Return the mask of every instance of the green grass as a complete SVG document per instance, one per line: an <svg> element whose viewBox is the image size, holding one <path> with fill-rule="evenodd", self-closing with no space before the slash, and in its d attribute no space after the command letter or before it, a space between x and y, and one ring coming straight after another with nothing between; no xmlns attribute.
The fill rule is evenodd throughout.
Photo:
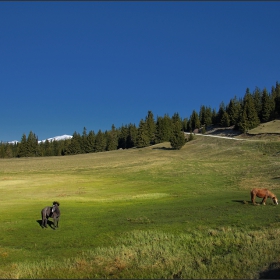
<svg viewBox="0 0 280 280"><path fill-rule="evenodd" d="M268 200L266 206L253 206L250 202L250 189L254 187L267 187L280 197L280 188L279 159L280 142L266 141L238 141L198 136L195 140L188 143L179 151L170 149L169 142L146 148L125 150L93 154L59 157L0 160L0 260L0 278L167 278L258 278L259 274L272 264L279 262L280 244L280 208ZM40 212L43 207L51 204L55 200L59 201L62 214L59 230L42 229L37 221L41 220Z"/></svg>

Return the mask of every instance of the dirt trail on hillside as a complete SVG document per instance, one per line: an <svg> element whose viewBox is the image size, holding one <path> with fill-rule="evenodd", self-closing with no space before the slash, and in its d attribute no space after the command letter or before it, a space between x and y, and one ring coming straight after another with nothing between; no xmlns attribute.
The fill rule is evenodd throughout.
<svg viewBox="0 0 280 280"><path fill-rule="evenodd" d="M247 139L238 138L231 136L225 136L217 135L207 134L195 133L194 135L202 136L207 137L213 137L227 139L242 141L255 141L257 140ZM192 133L185 132L186 135L188 135Z"/></svg>

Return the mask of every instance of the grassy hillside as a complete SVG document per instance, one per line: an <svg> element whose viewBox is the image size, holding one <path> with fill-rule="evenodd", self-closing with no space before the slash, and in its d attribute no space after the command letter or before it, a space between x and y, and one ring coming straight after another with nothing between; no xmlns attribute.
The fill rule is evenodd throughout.
<svg viewBox="0 0 280 280"><path fill-rule="evenodd" d="M0 234L0 274L1 278L256 278L271 265L279 260L280 246L280 206L274 206L270 200L266 206L253 206L249 201L251 187L267 187L280 197L279 174L280 156L280 142L266 141L238 141L198 136L195 140L188 143L179 151L170 149L169 143L160 144L152 147L73 156L41 158L28 158L0 160L0 209L1 213ZM51 204L55 200L60 201L62 214L59 229L55 231L50 228L42 229L39 224L41 219L40 212L43 207Z"/></svg>
<svg viewBox="0 0 280 280"><path fill-rule="evenodd" d="M280 120L274 120L269 122L261 124L257 127L249 131L249 134L255 135L258 134L265 134L267 133L272 134L277 133L275 134L280 134Z"/></svg>

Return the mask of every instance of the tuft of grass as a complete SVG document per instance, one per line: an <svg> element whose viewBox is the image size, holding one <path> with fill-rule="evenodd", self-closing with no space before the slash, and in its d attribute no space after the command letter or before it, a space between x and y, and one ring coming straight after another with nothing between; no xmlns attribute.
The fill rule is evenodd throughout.
<svg viewBox="0 0 280 280"><path fill-rule="evenodd" d="M172 234L156 230L134 230L121 235L115 242L114 246L97 248L85 251L77 257L58 260L49 259L34 263L22 263L18 265L13 264L13 270L6 274L6 278L71 278L68 276L83 278L161 278L167 279L176 278L190 279L205 278L246 278L250 279L258 277L258 271L274 260L268 252L275 251L280 253L280 246L278 241L279 229L268 229L262 232L258 231L243 231L227 227L223 228L209 229L205 231L193 231L189 233Z"/></svg>

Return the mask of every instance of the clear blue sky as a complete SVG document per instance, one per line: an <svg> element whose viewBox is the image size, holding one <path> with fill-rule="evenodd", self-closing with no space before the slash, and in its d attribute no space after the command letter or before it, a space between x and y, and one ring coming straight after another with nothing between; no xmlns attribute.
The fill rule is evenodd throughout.
<svg viewBox="0 0 280 280"><path fill-rule="evenodd" d="M194 109L199 112L201 104L217 109L222 101L226 104L235 96L243 97L247 87L252 91L257 87L270 90L280 78L280 22L279 18L280 2L219 2L113 2L16 2L0 2L0 66L1 124L0 141L20 140L24 132L27 136L31 130L40 140L64 134L82 133L83 127L96 132L110 130L113 123L117 128L130 123L138 125L151 109L155 117L178 112L182 118L189 117Z"/></svg>

